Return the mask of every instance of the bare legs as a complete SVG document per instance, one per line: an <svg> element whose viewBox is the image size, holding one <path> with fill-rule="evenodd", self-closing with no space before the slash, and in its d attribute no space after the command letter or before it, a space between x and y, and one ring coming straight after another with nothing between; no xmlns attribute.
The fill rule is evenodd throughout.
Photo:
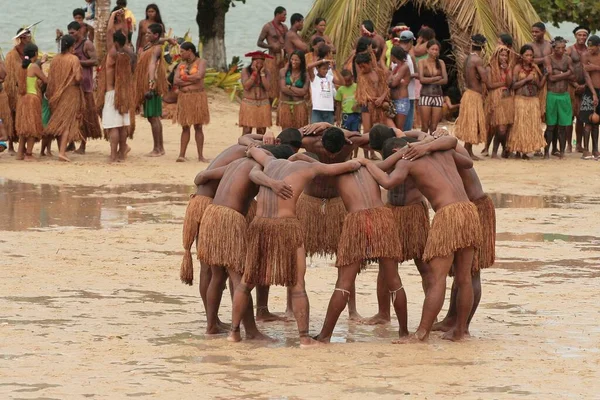
<svg viewBox="0 0 600 400"><path fill-rule="evenodd" d="M364 323L371 325L382 324L386 324L391 321L390 310L390 295L385 282L381 267L380 266L377 278L377 292L378 310L377 314L372 317L365 320Z"/></svg>
<svg viewBox="0 0 600 400"><path fill-rule="evenodd" d="M272 314L269 310L268 305L268 301L270 286L257 286L256 289L256 321L267 322L284 320L287 318ZM290 306L290 312L291 310L291 304Z"/></svg>
<svg viewBox="0 0 600 400"><path fill-rule="evenodd" d="M498 154L499 146L502 145L504 154L507 150L506 142L507 142L507 125L494 126L495 132L493 136L493 147L492 154L491 158L496 159L498 158Z"/></svg>
<svg viewBox="0 0 600 400"><path fill-rule="evenodd" d="M127 139L127 131L128 127L120 127L116 128L111 128L109 131L109 137L111 153L110 158L110 162L124 161L127 153L128 148L126 143Z"/></svg>
<svg viewBox="0 0 600 400"><path fill-rule="evenodd" d="M467 322L471 314L474 302L472 282L472 268L474 249L472 248L460 249L455 254L455 281L457 288L456 302L457 306L456 322L453 328L443 335L443 339L455 341L461 340L467 331Z"/></svg>
<svg viewBox="0 0 600 400"><path fill-rule="evenodd" d="M64 134L63 133L60 137L59 142L59 161L69 162L71 161L66 155L67 148L69 140L68 135Z"/></svg>
<svg viewBox="0 0 600 400"><path fill-rule="evenodd" d="M156 157L161 156L165 154L163 139L163 128L162 123L160 117L149 117L148 120L151 126L153 139L153 150L147 156Z"/></svg>
<svg viewBox="0 0 600 400"><path fill-rule="evenodd" d="M201 162L208 162L210 161L203 156L204 137L202 125L194 125L196 148L197 146L198 160ZM190 126L183 126L182 130L180 146L180 152L178 157L177 162L182 162L186 161L185 155L186 153L187 147L190 141L191 131Z"/></svg>
<svg viewBox="0 0 600 400"><path fill-rule="evenodd" d="M464 146L472 160L477 161L481 160L480 159L480 158L474 155L473 152L472 147L473 149L473 144L469 143L465 143L465 145Z"/></svg>
<svg viewBox="0 0 600 400"><path fill-rule="evenodd" d="M558 138L560 148L559 157L560 159L564 159L565 152L566 148L566 126L547 126L544 136L546 141L546 145L544 153L544 158L549 160L550 154L550 146L553 142L555 138ZM557 132L555 136L555 128Z"/></svg>
<svg viewBox="0 0 600 400"><path fill-rule="evenodd" d="M421 121L421 131L428 133L433 133L437 128L437 126L442 118L442 108L440 107L419 106L419 110Z"/></svg>
<svg viewBox="0 0 600 400"><path fill-rule="evenodd" d="M51 151L51 145L54 138L46 136L42 138L42 144L40 154L40 156L45 156L52 157L53 155Z"/></svg>
<svg viewBox="0 0 600 400"><path fill-rule="evenodd" d="M35 143L35 139L31 138L19 137L18 147L16 160L34 161L35 159L33 156L33 148Z"/></svg>

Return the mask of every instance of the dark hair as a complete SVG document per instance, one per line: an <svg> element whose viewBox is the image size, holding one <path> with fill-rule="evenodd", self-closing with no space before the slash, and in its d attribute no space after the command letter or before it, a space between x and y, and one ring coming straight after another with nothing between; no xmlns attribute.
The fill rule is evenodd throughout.
<svg viewBox="0 0 600 400"><path fill-rule="evenodd" d="M380 151L387 140L395 137L395 131L391 128L383 124L374 124L369 133L369 146L374 150Z"/></svg>
<svg viewBox="0 0 600 400"><path fill-rule="evenodd" d="M323 17L320 17L316 18L314 25L316 26L320 24L322 22L326 22L326 19L322 18Z"/></svg>
<svg viewBox="0 0 600 400"><path fill-rule="evenodd" d="M279 6L275 8L274 13L275 16L279 14L281 14L287 11L286 10L284 7L280 6Z"/></svg>
<svg viewBox="0 0 600 400"><path fill-rule="evenodd" d="M596 35L591 35L588 39L588 45L595 46L596 46L600 45L600 37Z"/></svg>
<svg viewBox="0 0 600 400"><path fill-rule="evenodd" d="M299 22L303 20L304 18L301 14L297 13L295 13L291 16L290 21L291 25L293 25L297 22Z"/></svg>
<svg viewBox="0 0 600 400"><path fill-rule="evenodd" d="M306 82L306 63L305 54L303 51L299 50L295 50L289 57L288 67L287 72L291 74L292 70L291 58L295 55L299 57L300 59L300 64L301 78L302 82Z"/></svg>
<svg viewBox="0 0 600 400"><path fill-rule="evenodd" d="M148 19L148 10L153 9L155 10L156 14L156 23L160 24L164 26L164 25L160 12L159 8L157 5L157 4L152 3L148 5L147 6L145 11L146 19Z"/></svg>
<svg viewBox="0 0 600 400"><path fill-rule="evenodd" d="M398 46L394 46L391 50L391 56L392 56L398 60L401 61L406 61L407 57L407 52L402 48Z"/></svg>
<svg viewBox="0 0 600 400"><path fill-rule="evenodd" d="M80 8L76 8L75 10L74 8L72 15L73 17L80 16L84 18L85 18L85 10L84 10Z"/></svg>
<svg viewBox="0 0 600 400"><path fill-rule="evenodd" d="M323 37L318 36L313 39L311 44L313 48L320 43L325 43L325 39L324 41Z"/></svg>
<svg viewBox="0 0 600 400"><path fill-rule="evenodd" d="M429 41L435 39L436 37L435 31L431 28L424 26L417 32L417 37L420 37L427 41Z"/></svg>
<svg viewBox="0 0 600 400"><path fill-rule="evenodd" d="M67 25L67 30L73 30L78 31L81 29L81 25L79 22L75 21L72 22Z"/></svg>
<svg viewBox="0 0 600 400"><path fill-rule="evenodd" d="M280 144L288 145L296 149L301 148L302 144L302 135L298 129L294 128L285 128L277 137L279 140Z"/></svg>
<svg viewBox="0 0 600 400"><path fill-rule="evenodd" d="M341 72L341 76L344 77L348 77L352 76L352 72L346 69L343 69Z"/></svg>
<svg viewBox="0 0 600 400"><path fill-rule="evenodd" d="M382 154L385 160L386 159L393 154L395 149L400 149L404 147L409 143L419 142L418 140L413 138L408 137L394 138L388 139L384 144L382 150Z"/></svg>
<svg viewBox="0 0 600 400"><path fill-rule="evenodd" d="M560 36L556 36L552 41L552 47L554 47L558 44L563 43L567 44L567 40Z"/></svg>
<svg viewBox="0 0 600 400"><path fill-rule="evenodd" d="M329 127L323 132L322 139L322 143L324 148L330 153L334 154L340 152L346 144L346 139L343 131L336 127Z"/></svg>
<svg viewBox="0 0 600 400"><path fill-rule="evenodd" d="M304 155L312 158L316 160L316 161L320 161L320 160L317 154L310 152L303 152L305 153L301 153Z"/></svg>
<svg viewBox="0 0 600 400"><path fill-rule="evenodd" d="M75 39L73 36L69 35L65 35L61 38L60 45L61 53L66 53L75 43Z"/></svg>
<svg viewBox="0 0 600 400"><path fill-rule="evenodd" d="M192 51L197 57L198 55L195 45L193 43L189 42L184 42L180 45L180 49L181 49L188 51Z"/></svg>
<svg viewBox="0 0 600 400"><path fill-rule="evenodd" d="M355 60L355 64L357 65L361 64L370 63L371 61L371 57L369 53L360 53L356 55Z"/></svg>
<svg viewBox="0 0 600 400"><path fill-rule="evenodd" d="M537 22L532 25L532 28L537 28L543 31L546 31L546 27L544 23L540 22Z"/></svg>
<svg viewBox="0 0 600 400"><path fill-rule="evenodd" d="M513 44L513 38L510 34L506 33L503 33L499 35L499 37L502 43L506 46L510 48L512 48Z"/></svg>
<svg viewBox="0 0 600 400"><path fill-rule="evenodd" d="M122 7L122 8L127 7L127 0L117 0L116 2L117 6Z"/></svg>
<svg viewBox="0 0 600 400"><path fill-rule="evenodd" d="M481 50L485 45L487 41L487 39L481 34L476 34L472 36L471 35L472 46L471 46L473 50Z"/></svg>
<svg viewBox="0 0 600 400"><path fill-rule="evenodd" d="M153 23L148 26L148 30L153 34L157 34L160 36L164 33L163 28L163 26L157 23Z"/></svg>
<svg viewBox="0 0 600 400"><path fill-rule="evenodd" d="M293 149L290 145L284 144L278 145L262 145L261 148L270 152L275 158L280 159L287 159L296 153L295 149Z"/></svg>
<svg viewBox="0 0 600 400"><path fill-rule="evenodd" d="M362 23L365 29L371 33L373 33L375 30L374 23L370 20L364 20Z"/></svg>
<svg viewBox="0 0 600 400"><path fill-rule="evenodd" d="M531 50L533 52L534 50L532 46L528 44L526 44L522 46L519 53L520 53L521 57L526 51Z"/></svg>
<svg viewBox="0 0 600 400"><path fill-rule="evenodd" d="M119 30L117 30L113 35L113 40L114 42L119 44L122 47L126 45L127 39L125 35Z"/></svg>
<svg viewBox="0 0 600 400"><path fill-rule="evenodd" d="M358 41L357 42L356 49L356 53L361 53L367 51L369 46L371 46L373 42L371 38L365 37L360 37Z"/></svg>
<svg viewBox="0 0 600 400"><path fill-rule="evenodd" d="M23 55L28 58L27 59L23 59L22 64L22 68L27 69L28 67L32 62L32 60L36 55L38 51L38 46L33 43L28 43L24 48Z"/></svg>
<svg viewBox="0 0 600 400"><path fill-rule="evenodd" d="M428 41L426 47L428 49L433 46L436 45L437 45L441 52L441 46L440 42L435 39L432 39ZM436 67L436 68L441 69L441 64L438 56L435 61Z"/></svg>
<svg viewBox="0 0 600 400"><path fill-rule="evenodd" d="M320 59L324 59L331 51L331 49L327 44L320 46L317 51L317 58Z"/></svg>

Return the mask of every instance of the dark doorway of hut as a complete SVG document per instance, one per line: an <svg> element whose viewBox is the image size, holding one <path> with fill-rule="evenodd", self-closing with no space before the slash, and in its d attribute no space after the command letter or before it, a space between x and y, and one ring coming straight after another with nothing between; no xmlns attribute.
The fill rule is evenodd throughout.
<svg viewBox="0 0 600 400"><path fill-rule="evenodd" d="M442 44L441 55L441 59L446 63L448 74L448 84L444 89L445 93L448 88L457 86L457 75L454 57L452 53L453 48L450 38L450 31L446 15L442 10L433 10L424 6L420 7L416 6L411 0L394 12L391 26L395 26L399 23L403 23L410 28L416 37L422 26L426 26L432 28L436 33L436 39Z"/></svg>

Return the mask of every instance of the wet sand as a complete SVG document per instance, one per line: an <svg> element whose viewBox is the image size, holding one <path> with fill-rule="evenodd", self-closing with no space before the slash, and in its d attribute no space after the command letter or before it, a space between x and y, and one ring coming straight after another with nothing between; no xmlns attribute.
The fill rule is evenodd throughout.
<svg viewBox="0 0 600 400"><path fill-rule="evenodd" d="M600 163L580 161L574 153L565 161L484 160L475 166L498 208L497 264L483 273L483 299L471 327L472 338L460 344L444 342L435 333L428 344L392 345L398 323L376 328L349 322L344 312L335 332L332 346L300 351L293 323L259 324L264 331L278 340L275 344L246 343L230 344L222 337L205 337L205 318L197 288L180 284L178 273L181 256L181 224L194 175L207 164L176 163L179 128L165 123L166 158L142 157L152 148L149 127L140 119L128 163L107 166L108 143L99 141L89 143L87 156L73 156L73 165L59 164L56 160L25 164L0 154L0 231L1 268L0 299L0 397L19 399L64 398L195 398L304 399L331 398L362 399L370 395L381 399L412 398L596 398L600 371L598 284L600 276L600 227L595 220L600 211L600 202L595 195ZM219 93L211 94L212 124L206 127L207 157L212 157L238 137L237 107ZM307 274L307 288L311 304L311 333L318 333L337 274L331 260L315 259ZM412 262L399 267L409 300L409 329L414 330L418 324L422 299L420 279ZM357 279L359 312L368 317L376 312L375 282L377 270L373 265ZM286 305L283 288L272 289L271 310L283 311ZM221 314L223 320L230 320L231 302L225 294ZM193 159L193 142L187 155Z"/></svg>

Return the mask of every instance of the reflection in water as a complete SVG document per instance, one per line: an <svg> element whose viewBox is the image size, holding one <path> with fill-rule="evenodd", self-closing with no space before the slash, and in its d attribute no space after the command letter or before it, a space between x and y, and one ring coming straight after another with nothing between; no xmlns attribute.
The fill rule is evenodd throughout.
<svg viewBox="0 0 600 400"><path fill-rule="evenodd" d="M496 208L572 208L576 204L582 205L587 204L600 204L598 199L579 196L539 196L519 195L504 193L489 193L489 195L492 199Z"/></svg>
<svg viewBox="0 0 600 400"><path fill-rule="evenodd" d="M136 210L139 206L184 203L193 191L193 186L181 185L139 184L112 188L83 186L35 185L0 178L0 203L2 207L0 214L0 230L16 231L31 229L62 227L66 226L97 229L109 228L144 221L164 222L175 218L169 211L147 212Z"/></svg>
<svg viewBox="0 0 600 400"><path fill-rule="evenodd" d="M600 237L590 236L567 235L555 233L522 233L500 232L496 236L497 241L535 242L552 242L556 241L573 242L584 242L594 244L600 244Z"/></svg>

